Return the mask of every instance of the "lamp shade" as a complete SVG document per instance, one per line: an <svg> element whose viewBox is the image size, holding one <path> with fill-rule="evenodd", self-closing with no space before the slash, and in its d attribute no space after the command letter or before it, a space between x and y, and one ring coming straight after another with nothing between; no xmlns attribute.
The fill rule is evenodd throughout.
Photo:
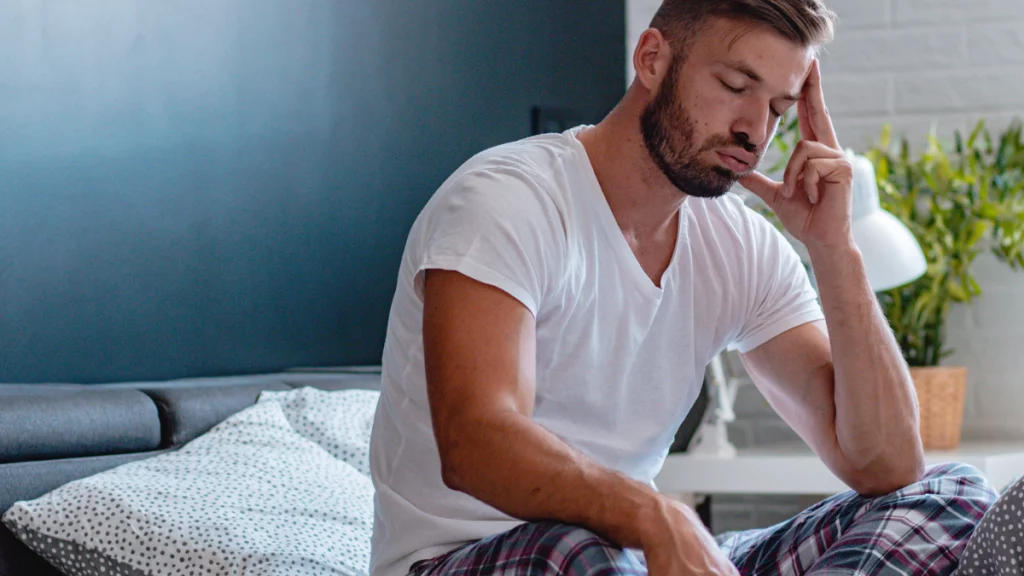
<svg viewBox="0 0 1024 576"><path fill-rule="evenodd" d="M926 272L927 264L921 247L909 229L897 218L881 208L874 167L868 159L848 149L846 154L853 167L853 210L852 231L854 240L862 254L869 283L873 291L879 292L898 287L917 279Z"/></svg>

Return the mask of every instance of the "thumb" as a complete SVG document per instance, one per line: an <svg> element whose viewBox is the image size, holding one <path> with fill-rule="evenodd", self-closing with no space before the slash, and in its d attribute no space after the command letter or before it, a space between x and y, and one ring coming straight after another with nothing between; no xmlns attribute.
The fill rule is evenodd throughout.
<svg viewBox="0 0 1024 576"><path fill-rule="evenodd" d="M743 187L761 198L764 202L770 206L774 206L777 197L781 192L783 183L775 181L760 173L755 171L739 180L739 182Z"/></svg>

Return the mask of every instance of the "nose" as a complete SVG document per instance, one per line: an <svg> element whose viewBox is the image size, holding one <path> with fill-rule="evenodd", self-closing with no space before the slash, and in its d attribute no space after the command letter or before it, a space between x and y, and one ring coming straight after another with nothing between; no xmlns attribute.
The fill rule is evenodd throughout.
<svg viewBox="0 0 1024 576"><path fill-rule="evenodd" d="M774 127L769 103L755 105L752 103L743 107L741 114L733 124L732 130L741 140L758 149L764 148L770 135L773 131Z"/></svg>

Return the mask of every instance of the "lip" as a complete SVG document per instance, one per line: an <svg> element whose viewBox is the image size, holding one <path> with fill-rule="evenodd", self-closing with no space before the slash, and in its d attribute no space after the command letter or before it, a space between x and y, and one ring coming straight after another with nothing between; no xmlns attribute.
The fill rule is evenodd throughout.
<svg viewBox="0 0 1024 576"><path fill-rule="evenodd" d="M742 173L747 171L751 168L752 164L744 161L730 153L722 152L716 152L716 153L723 164L732 171L738 173Z"/></svg>
<svg viewBox="0 0 1024 576"><path fill-rule="evenodd" d="M758 157L754 154L742 148L736 147L732 147L722 150L723 154L730 156L751 167L752 167L756 164Z"/></svg>

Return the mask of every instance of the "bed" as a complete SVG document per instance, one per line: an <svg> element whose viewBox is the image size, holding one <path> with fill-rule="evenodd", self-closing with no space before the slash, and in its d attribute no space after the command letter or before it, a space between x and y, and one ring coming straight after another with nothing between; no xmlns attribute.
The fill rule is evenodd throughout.
<svg viewBox="0 0 1024 576"><path fill-rule="evenodd" d="M262 393L289 393L305 389L324 391L379 390L380 372L360 369L329 371L297 371L274 374L152 382L97 384L0 384L0 512L10 509L16 502L36 499L62 486L126 465L171 455L240 412L255 406ZM6 524L0 527L0 576L55 576L62 573L17 539Z"/></svg>

